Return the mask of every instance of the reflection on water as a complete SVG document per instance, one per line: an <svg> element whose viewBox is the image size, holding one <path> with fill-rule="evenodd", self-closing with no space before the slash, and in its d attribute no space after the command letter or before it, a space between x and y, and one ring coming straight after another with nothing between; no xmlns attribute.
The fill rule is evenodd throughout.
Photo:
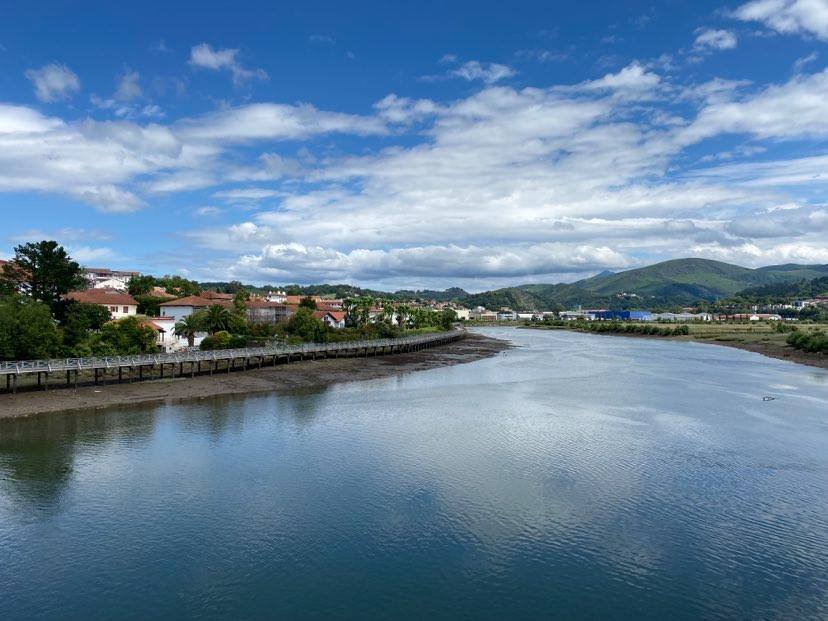
<svg viewBox="0 0 828 621"><path fill-rule="evenodd" d="M400 618L645 618L824 618L828 611L828 383L823 372L721 347L553 332L495 330L523 347L478 363L282 396L225 397L184 403L2 422L0 426L0 618Z"/></svg>

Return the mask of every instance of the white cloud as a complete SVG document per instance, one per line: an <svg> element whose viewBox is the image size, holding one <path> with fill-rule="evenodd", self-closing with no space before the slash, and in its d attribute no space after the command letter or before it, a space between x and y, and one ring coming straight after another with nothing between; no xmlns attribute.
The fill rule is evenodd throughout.
<svg viewBox="0 0 828 621"><path fill-rule="evenodd" d="M737 8L732 15L738 19L744 21L756 21L761 22L767 27L784 34L808 34L823 40L828 40L828 1L824 0L753 0Z"/></svg>
<svg viewBox="0 0 828 621"><path fill-rule="evenodd" d="M805 67L818 59L819 55L817 52L812 52L805 56L799 58L795 61L794 66L794 71L798 73L802 72Z"/></svg>
<svg viewBox="0 0 828 621"><path fill-rule="evenodd" d="M320 279L343 281L368 281L380 278L440 278L457 279L485 277L509 277L572 271L593 271L608 266L623 266L628 264L627 258L606 246L547 244L524 245L519 247L490 247L449 245L397 248L389 250L375 249L356 249L344 252L331 248L290 243L266 245L258 255L244 255L233 269L239 277L270 278L276 280L297 279L301 281Z"/></svg>
<svg viewBox="0 0 828 621"><path fill-rule="evenodd" d="M757 94L735 101L717 101L703 108L694 123L684 131L681 139L692 142L725 133L747 133L762 138L785 139L828 136L828 69L819 73L808 75L798 75L785 84L768 86Z"/></svg>
<svg viewBox="0 0 828 621"><path fill-rule="evenodd" d="M722 29L715 29L703 28L696 31L697 35L695 40L694 47L697 51L716 50L726 50L736 48L738 41L736 35L730 31Z"/></svg>
<svg viewBox="0 0 828 621"><path fill-rule="evenodd" d="M68 99L80 90L80 81L77 75L65 65L56 63L51 63L39 69L30 69L25 72L25 76L34 84L36 98L43 102L52 102L64 99Z"/></svg>
<svg viewBox="0 0 828 621"><path fill-rule="evenodd" d="M142 96L142 90L139 83L140 77L139 73L134 71L127 71L119 80L115 95L115 99L122 101L131 101Z"/></svg>
<svg viewBox="0 0 828 621"><path fill-rule="evenodd" d="M100 262L116 260L121 257L112 249L107 247L99 247L81 246L69 245L67 249L68 254L82 265L89 265Z"/></svg>
<svg viewBox="0 0 828 621"><path fill-rule="evenodd" d="M220 191L213 194L213 197L230 202L239 202L258 201L269 198L284 196L284 192L266 188L260 188L253 187L249 188L243 188L231 190Z"/></svg>
<svg viewBox="0 0 828 621"><path fill-rule="evenodd" d="M453 76L462 78L469 81L480 80L487 84L492 84L515 75L515 71L508 66L496 63L481 63L478 61L469 61L458 67L448 73Z"/></svg>
<svg viewBox="0 0 828 621"><path fill-rule="evenodd" d="M218 207L212 206L203 206L195 210L195 214L202 217L209 217L216 216L222 213L224 211Z"/></svg>
<svg viewBox="0 0 828 621"><path fill-rule="evenodd" d="M593 91L647 92L659 86L661 79L658 75L647 70L644 66L637 62L633 62L616 73L609 73L598 79L581 83L575 87L582 90Z"/></svg>
<svg viewBox="0 0 828 621"><path fill-rule="evenodd" d="M826 166L817 141L828 135L828 72L797 76L782 84L760 86L743 81L717 79L684 85L660 76L648 64L635 62L589 82L540 88L485 84L459 99L439 101L389 94L362 113L322 110L311 105L264 102L234 106L168 123L140 121L138 102L110 100L115 115L122 106L130 109L119 121L63 120L24 106L0 105L0 192L51 192L86 202L103 211L128 211L150 205L153 193L182 193L209 188L216 205L227 205L220 220L214 206L186 208L205 228L182 233L194 246L189 255L213 250L215 274L261 281L344 279L372 283L440 285L452 280L478 288L511 280L548 280L687 254L690 249L718 248L720 253L757 261L799 248L804 257L828 241L823 208L810 206L806 198L824 194ZM686 148L714 136L718 149L700 161L728 161L726 166L689 169L702 155ZM803 141L798 160L781 156L780 141ZM226 69L237 57L212 50L216 66Z"/></svg>
<svg viewBox="0 0 828 621"><path fill-rule="evenodd" d="M189 62L192 66L216 71L227 70L231 72L234 83L240 84L252 79L267 80L269 75L261 68L247 69L242 66L238 59L239 49L213 49L208 43L202 43L191 48L191 52Z"/></svg>
<svg viewBox="0 0 828 621"><path fill-rule="evenodd" d="M383 134L387 131L381 120L371 117L321 111L308 104L293 105L260 103L226 109L179 123L176 131L186 139L191 140L236 143L258 140L294 140L327 133L349 133L361 135Z"/></svg>

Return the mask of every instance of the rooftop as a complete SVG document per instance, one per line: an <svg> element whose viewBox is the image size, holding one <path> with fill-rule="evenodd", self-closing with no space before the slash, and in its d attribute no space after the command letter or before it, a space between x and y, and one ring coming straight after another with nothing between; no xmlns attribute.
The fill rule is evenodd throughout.
<svg viewBox="0 0 828 621"><path fill-rule="evenodd" d="M107 305L138 305L137 301L129 294L113 289L102 289L90 289L82 291L74 291L67 294L66 299L86 304Z"/></svg>

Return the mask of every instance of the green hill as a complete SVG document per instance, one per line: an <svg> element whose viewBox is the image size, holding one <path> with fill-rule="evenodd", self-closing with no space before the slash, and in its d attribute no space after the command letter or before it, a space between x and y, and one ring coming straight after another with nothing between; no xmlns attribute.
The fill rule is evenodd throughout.
<svg viewBox="0 0 828 621"><path fill-rule="evenodd" d="M802 265L790 264L752 269L717 261L698 258L672 260L645 267L614 273L603 272L596 276L569 284L540 285L536 284L518 286L468 296L462 301L473 306L479 305L495 308L506 306L520 310L543 310L580 305L593 307L640 308L683 306L703 300L708 301L731 297L745 289L778 283L794 282L828 275L828 265Z"/></svg>

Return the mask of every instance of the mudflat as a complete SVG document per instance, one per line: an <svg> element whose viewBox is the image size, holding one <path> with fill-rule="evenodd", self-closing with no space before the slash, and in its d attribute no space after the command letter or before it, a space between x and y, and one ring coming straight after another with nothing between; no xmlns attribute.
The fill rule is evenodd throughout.
<svg viewBox="0 0 828 621"><path fill-rule="evenodd" d="M466 338L449 344L410 353L364 358L349 358L306 361L227 374L158 380L150 380L134 383L80 386L76 389L63 388L46 391L30 391L0 395L0 418L21 417L53 412L97 409L121 405L160 401L195 399L219 395L271 392L287 392L324 386L340 382L373 379L416 371L465 363L493 356L511 347L510 342L470 332Z"/></svg>

